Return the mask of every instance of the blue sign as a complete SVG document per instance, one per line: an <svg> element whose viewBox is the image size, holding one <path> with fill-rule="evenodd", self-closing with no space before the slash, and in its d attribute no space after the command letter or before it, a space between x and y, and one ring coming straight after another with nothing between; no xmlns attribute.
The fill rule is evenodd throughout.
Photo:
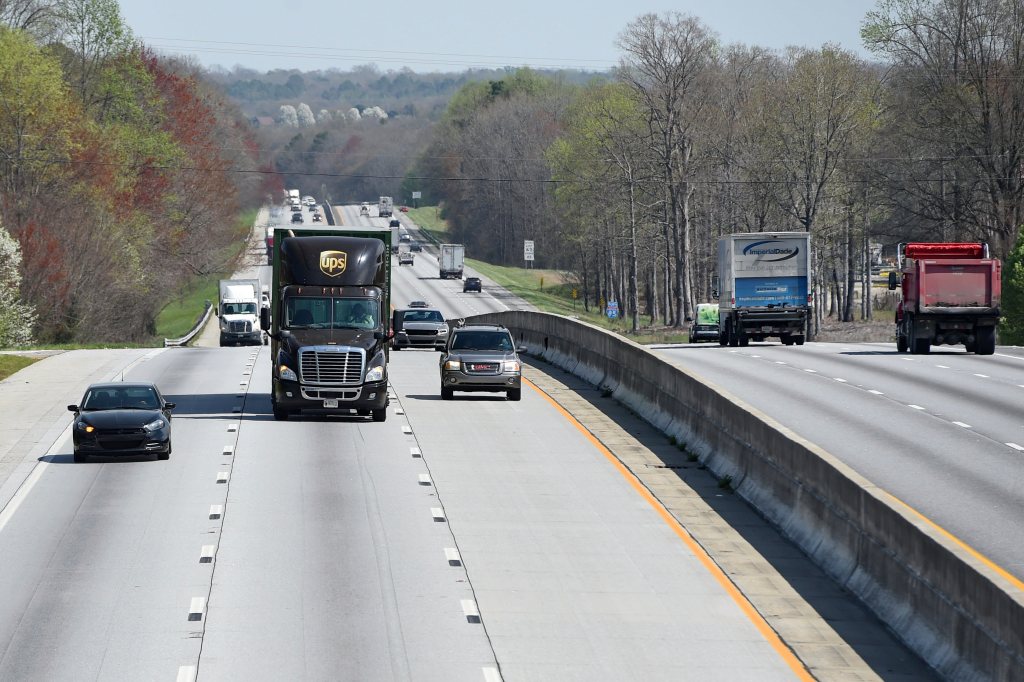
<svg viewBox="0 0 1024 682"><path fill-rule="evenodd" d="M618 301L608 301L606 308L606 314L609 319L616 319L618 316Z"/></svg>

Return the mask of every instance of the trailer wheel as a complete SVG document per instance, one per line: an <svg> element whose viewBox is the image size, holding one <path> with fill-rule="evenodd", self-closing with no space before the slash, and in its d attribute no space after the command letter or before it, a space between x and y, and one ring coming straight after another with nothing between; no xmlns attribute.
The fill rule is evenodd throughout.
<svg viewBox="0 0 1024 682"><path fill-rule="evenodd" d="M794 341L790 334L783 334L780 338L782 344L786 346L793 345Z"/></svg>
<svg viewBox="0 0 1024 682"><path fill-rule="evenodd" d="M801 335L800 336L796 336L794 337L794 341L796 345L800 346L804 345L805 341L805 336Z"/></svg>
<svg viewBox="0 0 1024 682"><path fill-rule="evenodd" d="M909 348L909 344L906 336L897 333L897 337L896 341L897 349L898 353L903 353L907 352Z"/></svg>
<svg viewBox="0 0 1024 682"><path fill-rule="evenodd" d="M732 327L732 322L730 319L726 324L726 334L728 345L731 347L737 347L739 344L739 340Z"/></svg>
<svg viewBox="0 0 1024 682"><path fill-rule="evenodd" d="M719 335L718 340L719 345L723 347L727 345L728 341L728 339L726 335L720 331Z"/></svg>
<svg viewBox="0 0 1024 682"><path fill-rule="evenodd" d="M930 353L930 339L926 338L913 338L912 353L914 354L921 355Z"/></svg>
<svg viewBox="0 0 1024 682"><path fill-rule="evenodd" d="M738 346L743 347L749 346L750 338L741 328L736 335L738 339Z"/></svg>
<svg viewBox="0 0 1024 682"><path fill-rule="evenodd" d="M979 327L976 331L976 338L974 351L978 355L990 355L994 354L995 348L995 327Z"/></svg>

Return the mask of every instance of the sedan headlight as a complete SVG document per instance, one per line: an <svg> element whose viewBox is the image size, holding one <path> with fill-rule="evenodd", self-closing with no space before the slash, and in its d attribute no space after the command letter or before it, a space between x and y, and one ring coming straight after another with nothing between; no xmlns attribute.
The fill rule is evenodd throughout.
<svg viewBox="0 0 1024 682"><path fill-rule="evenodd" d="M378 365L369 369L366 375L366 382L375 382L383 380L384 369L384 365Z"/></svg>
<svg viewBox="0 0 1024 682"><path fill-rule="evenodd" d="M296 373L286 365L283 364L279 366L279 377L284 380L298 381Z"/></svg>
<svg viewBox="0 0 1024 682"><path fill-rule="evenodd" d="M79 421L77 424L77 429L86 433L91 433L95 431L95 427L83 421Z"/></svg>
<svg viewBox="0 0 1024 682"><path fill-rule="evenodd" d="M503 373L519 373L521 368L520 367L520 363L517 361L503 361Z"/></svg>
<svg viewBox="0 0 1024 682"><path fill-rule="evenodd" d="M444 369L449 370L456 371L461 369L461 362L458 360L449 360L444 363Z"/></svg>
<svg viewBox="0 0 1024 682"><path fill-rule="evenodd" d="M157 419L147 424L142 427L147 431L152 432L157 431L165 427L168 423L162 418L157 418Z"/></svg>

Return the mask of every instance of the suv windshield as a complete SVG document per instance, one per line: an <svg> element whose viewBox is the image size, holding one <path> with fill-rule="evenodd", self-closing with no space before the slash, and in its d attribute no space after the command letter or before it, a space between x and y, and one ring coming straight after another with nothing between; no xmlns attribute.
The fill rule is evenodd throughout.
<svg viewBox="0 0 1024 682"><path fill-rule="evenodd" d="M511 337L507 331L486 331L469 330L457 332L452 341L451 349L456 350L483 350L511 352L514 347Z"/></svg>
<svg viewBox="0 0 1024 682"><path fill-rule="evenodd" d="M404 313L403 318L403 322L435 322L440 323L445 321L440 311L434 310L409 310Z"/></svg>

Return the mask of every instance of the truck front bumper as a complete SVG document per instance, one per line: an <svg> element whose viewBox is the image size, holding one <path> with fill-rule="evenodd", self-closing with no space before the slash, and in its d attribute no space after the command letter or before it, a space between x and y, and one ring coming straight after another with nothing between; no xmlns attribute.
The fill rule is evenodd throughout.
<svg viewBox="0 0 1024 682"><path fill-rule="evenodd" d="M387 381L365 383L359 386L343 387L331 387L304 385L294 381L276 379L273 383L273 402L281 409L292 411L315 411L327 413L342 413L352 410L365 410L384 409L388 404Z"/></svg>
<svg viewBox="0 0 1024 682"><path fill-rule="evenodd" d="M221 331L220 334L220 341L221 345L234 344L251 344L262 345L263 341L262 331L258 331L241 333L234 333Z"/></svg>

